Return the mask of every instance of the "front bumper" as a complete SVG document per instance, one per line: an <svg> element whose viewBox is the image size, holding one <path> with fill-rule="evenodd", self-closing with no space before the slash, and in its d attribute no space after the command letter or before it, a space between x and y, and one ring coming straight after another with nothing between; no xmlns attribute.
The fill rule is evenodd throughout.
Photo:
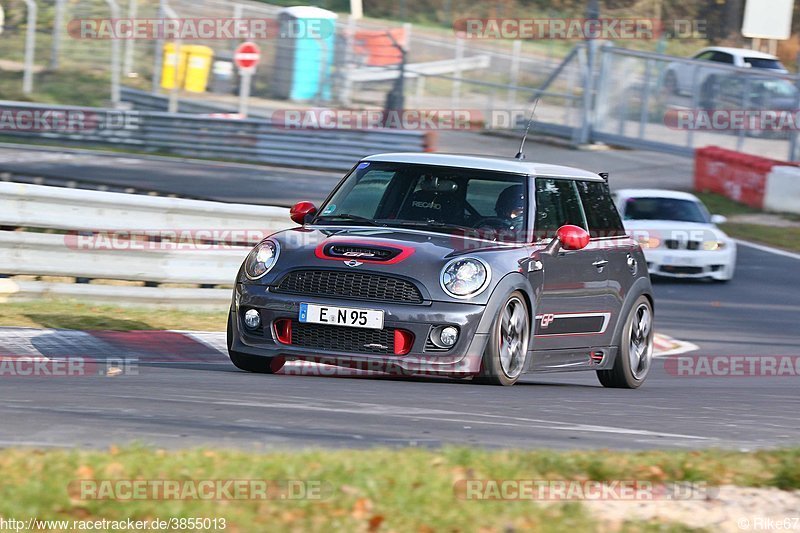
<svg viewBox="0 0 800 533"><path fill-rule="evenodd" d="M691 250L651 249L643 250L650 274L667 277L678 278L708 278L720 280L728 280L732 278L735 266L736 255L735 248L731 248L715 251Z"/></svg>
<svg viewBox="0 0 800 533"><path fill-rule="evenodd" d="M282 357L288 360L309 361L374 371L459 376L473 375L479 372L482 357L488 337L488 332L479 332L478 328L485 309L484 305L459 302L425 302L421 305L356 301L284 294L271 292L266 285L237 283L234 290L234 298L231 310L233 331L230 350L251 355L267 357ZM384 310L384 328L398 328L411 332L414 337L410 351L405 355L362 353L354 351L338 351L280 343L273 325L277 319L298 320L301 303L308 303ZM445 325L458 326L459 334L456 344L445 352L431 352L426 345L431 327ZM262 326L254 331L243 326L242 316L247 309L256 309L260 313ZM353 330L343 326L325 326Z"/></svg>

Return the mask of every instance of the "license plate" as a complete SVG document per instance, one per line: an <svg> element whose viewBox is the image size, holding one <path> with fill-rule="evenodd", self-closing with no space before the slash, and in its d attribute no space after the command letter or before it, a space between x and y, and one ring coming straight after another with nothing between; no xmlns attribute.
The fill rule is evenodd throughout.
<svg viewBox="0 0 800 533"><path fill-rule="evenodd" d="M302 322L354 327L374 329L383 329L384 313L382 310L375 310L321 305L305 303L301 303L299 315L299 321Z"/></svg>
<svg viewBox="0 0 800 533"><path fill-rule="evenodd" d="M663 264L673 266L694 266L697 262L695 258L691 258L676 256L670 256L668 255L663 257L662 262Z"/></svg>

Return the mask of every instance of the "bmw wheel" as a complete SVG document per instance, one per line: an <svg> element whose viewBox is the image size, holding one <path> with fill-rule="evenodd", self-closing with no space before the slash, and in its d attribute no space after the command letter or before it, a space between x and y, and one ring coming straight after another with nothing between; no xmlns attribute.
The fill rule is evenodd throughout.
<svg viewBox="0 0 800 533"><path fill-rule="evenodd" d="M603 386L613 388L626 388L633 389L637 388L644 382L651 367L653 355L653 341L654 337L652 305L646 296L640 296L635 302L625 323L619 350L613 367L609 370L597 370L597 376Z"/></svg>
<svg viewBox="0 0 800 533"><path fill-rule="evenodd" d="M477 377L476 382L497 385L510 386L517 382L524 369L530 337L530 318L524 298L520 292L516 291L510 294L494 321L488 343L483 356L480 373Z"/></svg>

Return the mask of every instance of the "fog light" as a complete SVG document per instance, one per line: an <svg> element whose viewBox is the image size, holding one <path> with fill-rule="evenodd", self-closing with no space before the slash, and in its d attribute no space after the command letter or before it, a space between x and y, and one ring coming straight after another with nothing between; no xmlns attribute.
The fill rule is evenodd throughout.
<svg viewBox="0 0 800 533"><path fill-rule="evenodd" d="M458 337L458 329L452 326L449 326L442 329L440 333L440 342L445 346L449 347L453 346L456 342Z"/></svg>
<svg viewBox="0 0 800 533"><path fill-rule="evenodd" d="M254 309L250 309L244 313L244 322L246 327L250 329L255 329L259 327L261 322L260 315L258 311Z"/></svg>

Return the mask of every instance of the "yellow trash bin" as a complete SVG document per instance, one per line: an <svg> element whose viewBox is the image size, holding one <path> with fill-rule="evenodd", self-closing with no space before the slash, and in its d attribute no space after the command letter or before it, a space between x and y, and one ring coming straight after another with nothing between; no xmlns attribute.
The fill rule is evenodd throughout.
<svg viewBox="0 0 800 533"><path fill-rule="evenodd" d="M165 89L172 89L175 85L190 92L202 93L206 90L213 57L213 51L210 47L199 45L185 45L181 46L178 54L175 53L175 43L169 42L164 44L164 53L162 66L161 87Z"/></svg>
<svg viewBox="0 0 800 533"><path fill-rule="evenodd" d="M186 71L184 87L186 91L198 93L202 93L206 91L214 53L211 47L199 45L189 45L181 48L187 50L188 58L186 65Z"/></svg>
<svg viewBox="0 0 800 533"><path fill-rule="evenodd" d="M182 87L184 82L187 50L186 47L181 47L179 56L175 52L175 43L169 42L164 44L161 80L161 87L165 89L171 89L175 86Z"/></svg>

